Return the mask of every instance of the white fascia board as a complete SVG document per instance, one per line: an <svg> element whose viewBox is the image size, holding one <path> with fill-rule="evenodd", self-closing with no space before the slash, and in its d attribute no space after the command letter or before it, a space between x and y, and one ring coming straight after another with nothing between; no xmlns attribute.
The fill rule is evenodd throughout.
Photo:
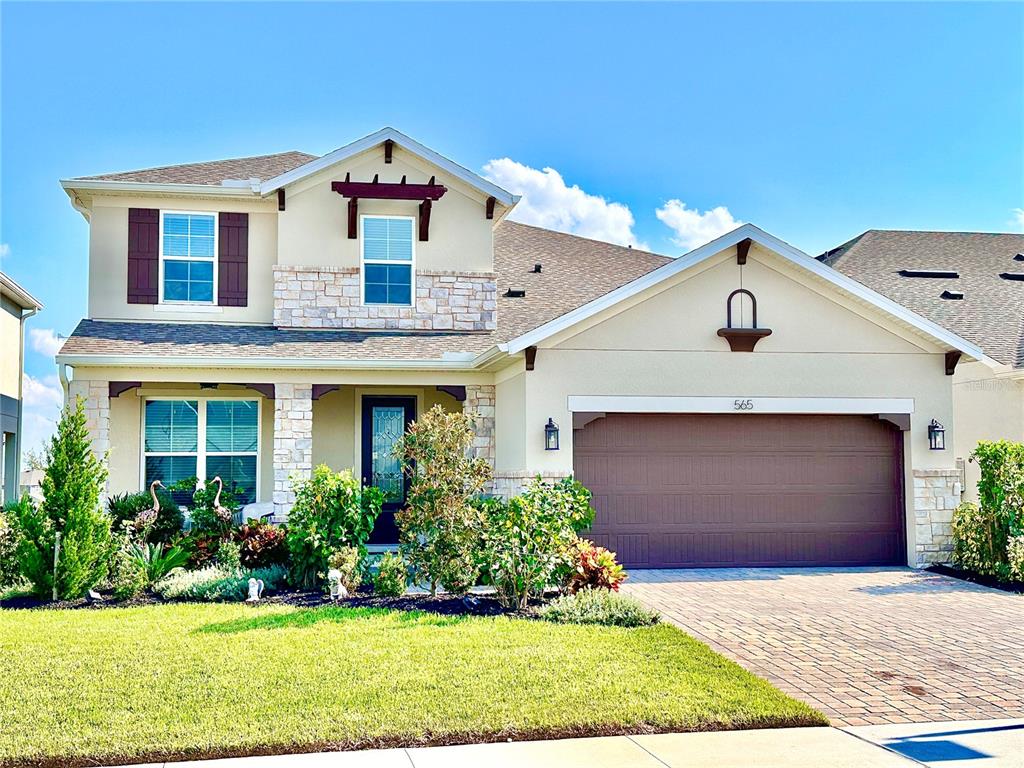
<svg viewBox="0 0 1024 768"><path fill-rule="evenodd" d="M722 396L587 396L570 395L567 399L569 412L630 413L680 413L795 414L849 414L863 415L886 414L911 414L915 411L913 398L825 397L753 397L743 394Z"/></svg>
<svg viewBox="0 0 1024 768"><path fill-rule="evenodd" d="M0 271L0 292L9 296L24 310L38 311L43 308L43 304L6 274Z"/></svg>
<svg viewBox="0 0 1024 768"><path fill-rule="evenodd" d="M508 342L508 353L515 354L552 336L686 270L695 265L748 238L830 283L874 306L941 342L976 359L983 359L984 354L981 348L828 266L824 265L798 249L769 234L752 224L745 224L653 271Z"/></svg>
<svg viewBox="0 0 1024 768"><path fill-rule="evenodd" d="M182 194L244 198L253 198L259 194L247 186L224 186L192 184L149 183L100 180L88 180L62 179L59 184L67 191L114 192L133 192L149 194Z"/></svg>
<svg viewBox="0 0 1024 768"><path fill-rule="evenodd" d="M393 128L385 127L379 131L357 140L334 151L271 179L261 184L260 193L265 196L279 189L309 176L390 140L399 146L417 155L496 200L506 206L514 205L520 198L477 174L432 150Z"/></svg>
<svg viewBox="0 0 1024 768"><path fill-rule="evenodd" d="M323 370L471 370L475 368L475 356L457 354L435 359L364 359L282 358L240 358L177 356L111 355L90 355L58 354L54 360L59 365L106 367L202 368L221 369L300 369Z"/></svg>

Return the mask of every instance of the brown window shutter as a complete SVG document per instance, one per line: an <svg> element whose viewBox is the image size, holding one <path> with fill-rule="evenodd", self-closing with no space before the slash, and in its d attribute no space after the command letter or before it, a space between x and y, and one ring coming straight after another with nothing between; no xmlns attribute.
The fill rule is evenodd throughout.
<svg viewBox="0 0 1024 768"><path fill-rule="evenodd" d="M248 261L248 213L219 213L219 215L218 250L218 306L247 307Z"/></svg>
<svg viewBox="0 0 1024 768"><path fill-rule="evenodd" d="M127 302L131 304L157 304L159 299L159 209L128 208L128 259Z"/></svg>

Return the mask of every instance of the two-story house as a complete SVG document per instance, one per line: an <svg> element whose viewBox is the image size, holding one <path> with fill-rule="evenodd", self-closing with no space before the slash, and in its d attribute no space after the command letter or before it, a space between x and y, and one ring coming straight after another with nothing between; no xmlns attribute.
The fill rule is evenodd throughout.
<svg viewBox="0 0 1024 768"><path fill-rule="evenodd" d="M0 272L0 430L2 437L0 448L0 505L19 497L20 455L23 447L22 440L24 341L26 320L38 312L43 305L5 273Z"/></svg>
<svg viewBox="0 0 1024 768"><path fill-rule="evenodd" d="M494 492L511 494L532 476L576 476L593 490L597 516L592 535L631 566L913 564L944 558L960 477L951 454L951 379L958 361L982 359L980 348L749 224L675 259L510 222L517 197L393 129L384 129L320 158L296 152L63 180L73 206L90 222L88 312L57 357L69 394L84 396L97 450L110 452L110 491L136 490L152 480L223 477L247 503L272 504L276 520L285 520L291 503L290 477L307 475L318 462L354 471L386 492L387 505L373 542L395 543L394 513L406 490L391 448L407 424L432 405L479 412L475 450L495 466Z"/></svg>

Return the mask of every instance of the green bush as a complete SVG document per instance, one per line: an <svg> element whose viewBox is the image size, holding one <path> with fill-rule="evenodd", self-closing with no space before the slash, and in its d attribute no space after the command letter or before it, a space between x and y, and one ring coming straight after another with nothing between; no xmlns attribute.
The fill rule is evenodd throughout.
<svg viewBox="0 0 1024 768"><path fill-rule="evenodd" d="M283 585L287 576L287 571L281 566L272 566L268 568L229 572L215 566L193 571L174 570L153 586L153 591L167 599L186 599L210 601L241 601L248 597L248 578L263 579L266 592L274 592Z"/></svg>
<svg viewBox="0 0 1024 768"><path fill-rule="evenodd" d="M133 549L138 546L126 532L115 534L115 549L110 568L109 583L116 598L121 599L129 598L139 594L153 583L148 574L146 564Z"/></svg>
<svg viewBox="0 0 1024 768"><path fill-rule="evenodd" d="M240 546L241 566L248 568L260 568L272 565L285 565L288 561L288 551L285 528L258 520L250 520L237 530L234 537Z"/></svg>
<svg viewBox="0 0 1024 768"><path fill-rule="evenodd" d="M491 500L485 508L487 519L485 527L483 555L491 581L501 602L508 607L525 608L531 595L541 595L545 587L553 583L558 573L566 571L567 553L575 541L577 531L589 526L593 519L593 510L590 506L590 491L570 477L554 483L546 483L539 477L526 486L521 494L506 502Z"/></svg>
<svg viewBox="0 0 1024 768"><path fill-rule="evenodd" d="M452 594L463 595L476 583L480 570L480 549L483 518L475 499L491 477L491 467L483 458L470 458L469 451L475 439L474 425L475 415L461 412L449 413L436 406L409 427L396 449L402 460L404 470L411 478L407 506L396 514L402 552L421 580L429 583L433 595L440 583Z"/></svg>
<svg viewBox="0 0 1024 768"><path fill-rule="evenodd" d="M997 547L994 533L996 528L993 518L974 503L964 502L957 507L953 514L951 525L953 544L953 562L962 568L983 575L997 575L1000 553Z"/></svg>
<svg viewBox="0 0 1024 768"><path fill-rule="evenodd" d="M1008 575L1010 580L1024 583L1024 535L1019 535L1010 537L1007 548L1008 570Z"/></svg>
<svg viewBox="0 0 1024 768"><path fill-rule="evenodd" d="M219 547L216 556L216 563L219 568L225 571L232 572L239 572L242 570L241 557L241 552L239 544L233 541L223 541Z"/></svg>
<svg viewBox="0 0 1024 768"><path fill-rule="evenodd" d="M181 535L184 524L184 516L169 492L161 488L156 490L159 508L155 522L149 527L146 539L152 542L170 543ZM134 526L141 512L152 509L153 501L149 490L139 492L114 495L109 498L107 504L107 512L111 519L113 531L122 531L126 522Z"/></svg>
<svg viewBox="0 0 1024 768"><path fill-rule="evenodd" d="M20 538L17 551L21 574L31 583L34 594L46 598L55 590L58 597L64 599L79 597L107 577L112 549L110 519L100 510L99 499L108 475L104 462L94 455L87 427L83 400L77 397L76 402L63 410L56 432L45 449L46 469L42 481L43 503L37 507L30 501L15 506L16 524ZM59 557L54 585L54 553L58 532L61 536Z"/></svg>
<svg viewBox="0 0 1024 768"><path fill-rule="evenodd" d="M537 615L544 620L560 623L595 624L624 627L635 627L652 625L659 621L659 614L645 606L633 598L603 589L586 589L572 595L564 595L557 598L547 605L538 610Z"/></svg>
<svg viewBox="0 0 1024 768"><path fill-rule="evenodd" d="M365 544L380 513L383 499L381 491L373 487L363 488L350 471L334 472L324 464L314 469L310 478L293 481L296 499L289 516L286 540L291 559L291 580L297 586L310 588L322 585L328 569L328 557L342 547L356 547L361 554L365 554Z"/></svg>
<svg viewBox="0 0 1024 768"><path fill-rule="evenodd" d="M191 493L191 501L187 503L192 533L211 535L223 539L228 538L234 525L234 518L239 509L239 504L231 488L224 487L220 497L220 506L225 512L218 512L214 504L219 490L217 483L211 480L201 484L196 477L180 480L171 487L173 491L179 493Z"/></svg>
<svg viewBox="0 0 1024 768"><path fill-rule="evenodd" d="M17 554L19 534L13 520L15 513L14 507L26 502L27 497L21 501L13 502L3 509L0 509L0 588L8 587L19 582L21 577Z"/></svg>
<svg viewBox="0 0 1024 768"><path fill-rule="evenodd" d="M399 555L387 552L380 559L377 564L378 569L374 581L374 590L376 594L387 597L399 597L405 594L408 576L408 568L403 558Z"/></svg>
<svg viewBox="0 0 1024 768"><path fill-rule="evenodd" d="M617 562L616 554L585 539L577 538L569 547L567 555L567 574L565 580L566 591L573 594L583 589L607 589L617 592L620 585L627 577L624 567Z"/></svg>
<svg viewBox="0 0 1024 768"><path fill-rule="evenodd" d="M340 582L350 594L356 592L362 581L362 568L363 558L358 547L341 547L330 555L328 559L328 570L337 570L341 575Z"/></svg>

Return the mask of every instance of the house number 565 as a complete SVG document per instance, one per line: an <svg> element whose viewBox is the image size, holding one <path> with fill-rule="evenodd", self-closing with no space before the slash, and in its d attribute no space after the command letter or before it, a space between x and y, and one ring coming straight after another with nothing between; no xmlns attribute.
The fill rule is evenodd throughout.
<svg viewBox="0 0 1024 768"><path fill-rule="evenodd" d="M752 410L754 406L751 399L738 399L734 401L734 410L742 411L747 410Z"/></svg>

